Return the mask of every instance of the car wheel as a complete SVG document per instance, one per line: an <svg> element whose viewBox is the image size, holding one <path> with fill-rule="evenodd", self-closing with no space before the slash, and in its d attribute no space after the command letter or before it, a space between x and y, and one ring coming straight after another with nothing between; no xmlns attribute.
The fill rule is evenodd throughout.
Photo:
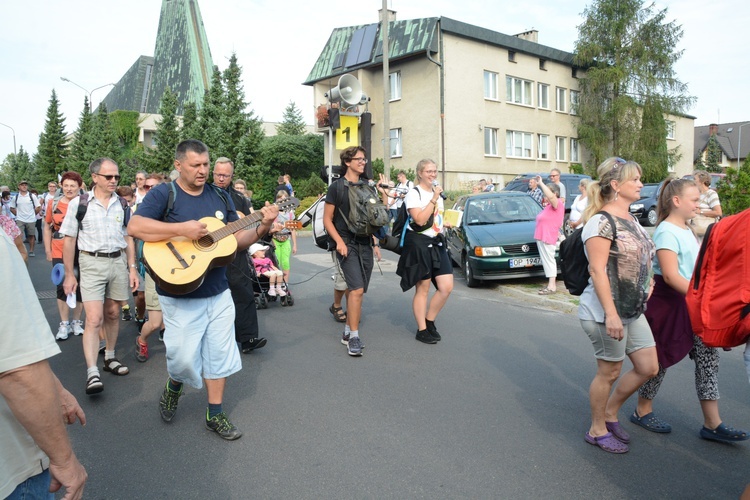
<svg viewBox="0 0 750 500"><path fill-rule="evenodd" d="M467 286L472 288L479 286L479 281L474 276L471 266L467 257L463 257L463 266L465 277L467 284Z"/></svg>
<svg viewBox="0 0 750 500"><path fill-rule="evenodd" d="M655 226L657 222L657 218L658 218L656 209L657 208L653 207L648 211L647 216L647 221L649 226Z"/></svg>

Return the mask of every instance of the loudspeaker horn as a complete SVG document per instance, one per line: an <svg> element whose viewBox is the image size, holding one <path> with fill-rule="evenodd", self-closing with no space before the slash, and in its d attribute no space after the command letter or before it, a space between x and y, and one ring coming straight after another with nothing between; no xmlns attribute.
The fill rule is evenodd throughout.
<svg viewBox="0 0 750 500"><path fill-rule="evenodd" d="M326 95L331 102L341 102L348 106L355 106L359 104L362 97L362 87L357 78L349 74L345 74L339 79L338 86L334 88L328 93Z"/></svg>

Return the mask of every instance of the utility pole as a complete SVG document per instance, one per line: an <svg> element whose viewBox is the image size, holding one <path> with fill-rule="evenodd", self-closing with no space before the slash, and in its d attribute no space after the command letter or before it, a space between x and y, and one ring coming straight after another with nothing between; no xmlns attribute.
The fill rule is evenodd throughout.
<svg viewBox="0 0 750 500"><path fill-rule="evenodd" d="M387 0L382 0L382 24L381 29L383 44L383 97L383 103L384 107L383 112L383 133L384 155L383 159L384 163L384 174L386 182L390 182L390 112L389 105L391 96L390 91L389 64L389 13Z"/></svg>

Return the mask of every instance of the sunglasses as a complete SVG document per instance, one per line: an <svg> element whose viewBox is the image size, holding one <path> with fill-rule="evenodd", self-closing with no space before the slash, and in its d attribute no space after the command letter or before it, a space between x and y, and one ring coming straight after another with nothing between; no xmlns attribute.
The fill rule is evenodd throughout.
<svg viewBox="0 0 750 500"><path fill-rule="evenodd" d="M103 177L108 181L114 180L118 181L120 180L121 176L116 174L112 175L105 175L96 173L95 175Z"/></svg>
<svg viewBox="0 0 750 500"><path fill-rule="evenodd" d="M155 187L155 185L151 185L145 184L143 187L144 189L148 191L149 190L154 187Z"/></svg>

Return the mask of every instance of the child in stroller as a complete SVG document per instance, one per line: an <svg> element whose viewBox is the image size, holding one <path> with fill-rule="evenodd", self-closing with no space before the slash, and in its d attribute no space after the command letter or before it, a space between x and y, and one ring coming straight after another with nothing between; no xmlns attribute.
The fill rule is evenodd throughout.
<svg viewBox="0 0 750 500"><path fill-rule="evenodd" d="M267 292L270 297L278 296L283 297L287 295L286 291L282 288L283 276L283 272L275 266L272 260L266 256L266 251L271 247L258 243L254 243L250 248L249 252L252 258L253 264L257 275L266 277L269 281L268 291Z"/></svg>

